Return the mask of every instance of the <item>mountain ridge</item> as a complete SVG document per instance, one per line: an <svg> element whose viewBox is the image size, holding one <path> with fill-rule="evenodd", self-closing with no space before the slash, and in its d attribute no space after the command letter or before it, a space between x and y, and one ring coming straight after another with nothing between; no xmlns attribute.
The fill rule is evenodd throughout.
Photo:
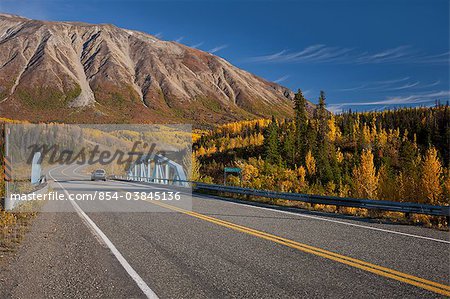
<svg viewBox="0 0 450 299"><path fill-rule="evenodd" d="M0 115L18 119L18 115L33 121L102 122L127 122L144 123L167 122L192 122L202 124L211 124L269 116L292 117L292 91L280 85L268 81L236 67L224 59L209 53L171 41L163 41L152 35L134 30L120 28L111 24L94 24L75 22L38 21L12 15L0 14ZM315 107L308 102L308 108L311 112Z"/></svg>

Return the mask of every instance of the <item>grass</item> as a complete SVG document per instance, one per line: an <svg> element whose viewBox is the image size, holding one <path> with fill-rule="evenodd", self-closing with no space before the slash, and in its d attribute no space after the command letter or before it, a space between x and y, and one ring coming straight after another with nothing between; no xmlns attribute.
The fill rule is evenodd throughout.
<svg viewBox="0 0 450 299"><path fill-rule="evenodd" d="M222 112L223 108L222 110L221 104L217 100L210 98L198 96L198 97L195 98L206 108L211 111L218 113Z"/></svg>
<svg viewBox="0 0 450 299"><path fill-rule="evenodd" d="M23 239L31 224L32 219L34 219L37 214L36 212L23 211L13 212L0 211L0 260L9 252L13 252L17 247Z"/></svg>
<svg viewBox="0 0 450 299"><path fill-rule="evenodd" d="M36 109L53 109L64 108L74 99L78 97L81 93L81 89L79 85L76 85L73 89L69 90L64 93L61 91L53 88L39 87L32 90L23 89L17 90L17 95L21 101L29 107Z"/></svg>
<svg viewBox="0 0 450 299"><path fill-rule="evenodd" d="M43 203L41 202L30 202L21 204L15 211L11 212L4 211L0 205L0 262L9 253L13 252L16 250L30 228L32 221L37 216L37 211Z"/></svg>

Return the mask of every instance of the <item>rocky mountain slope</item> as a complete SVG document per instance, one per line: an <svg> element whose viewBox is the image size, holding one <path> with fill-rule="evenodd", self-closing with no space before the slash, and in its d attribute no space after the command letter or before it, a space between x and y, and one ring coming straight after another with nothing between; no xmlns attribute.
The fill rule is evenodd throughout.
<svg viewBox="0 0 450 299"><path fill-rule="evenodd" d="M220 57L174 42L164 41L148 34L119 28L109 24L92 25L83 23L38 21L0 13L0 116L38 121L147 123L164 122L187 122L203 125L272 115L281 116L291 116L293 93L286 88L258 77L235 67Z"/></svg>

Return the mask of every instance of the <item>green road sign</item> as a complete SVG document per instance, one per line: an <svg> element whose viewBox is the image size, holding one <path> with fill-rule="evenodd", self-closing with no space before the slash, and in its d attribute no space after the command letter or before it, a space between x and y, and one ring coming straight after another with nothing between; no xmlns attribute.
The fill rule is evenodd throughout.
<svg viewBox="0 0 450 299"><path fill-rule="evenodd" d="M224 170L225 172L232 173L240 173L241 171L241 169L239 168L225 167Z"/></svg>

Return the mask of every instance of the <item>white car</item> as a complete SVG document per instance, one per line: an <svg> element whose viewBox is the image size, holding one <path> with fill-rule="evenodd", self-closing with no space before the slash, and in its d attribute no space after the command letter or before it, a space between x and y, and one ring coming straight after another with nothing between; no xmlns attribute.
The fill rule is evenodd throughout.
<svg viewBox="0 0 450 299"><path fill-rule="evenodd" d="M91 181L101 180L106 181L106 171L102 169L98 169L94 171L93 171L91 175Z"/></svg>

